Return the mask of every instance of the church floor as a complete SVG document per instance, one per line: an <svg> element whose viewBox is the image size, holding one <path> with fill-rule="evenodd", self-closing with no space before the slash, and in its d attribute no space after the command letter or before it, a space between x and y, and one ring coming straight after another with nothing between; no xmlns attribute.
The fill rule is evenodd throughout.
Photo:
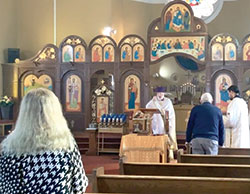
<svg viewBox="0 0 250 194"><path fill-rule="evenodd" d="M119 158L118 154L104 154L106 155L94 156L90 156L82 155L82 159L85 171L89 179L89 185L87 188L86 193L91 193L92 191L92 170L99 167L104 167L105 171L105 174L119 174Z"/></svg>
<svg viewBox="0 0 250 194"><path fill-rule="evenodd" d="M91 193L92 191L92 170L98 167L104 167L105 173L106 174L119 174L119 158L118 154L103 154L99 156L90 156L82 155L82 159L85 171L89 179L89 185L87 188L86 193ZM176 163L178 161L174 160L170 162L172 163Z"/></svg>

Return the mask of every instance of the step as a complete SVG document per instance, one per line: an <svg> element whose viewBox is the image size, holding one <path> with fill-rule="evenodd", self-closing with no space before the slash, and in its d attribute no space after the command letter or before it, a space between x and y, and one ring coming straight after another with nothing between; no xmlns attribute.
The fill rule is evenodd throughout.
<svg viewBox="0 0 250 194"><path fill-rule="evenodd" d="M89 140L89 138L75 138L75 141L78 142L88 142Z"/></svg>
<svg viewBox="0 0 250 194"><path fill-rule="evenodd" d="M99 152L100 153L119 153L119 149L112 148L114 149L110 148L106 149L104 147L104 150L100 149Z"/></svg>
<svg viewBox="0 0 250 194"><path fill-rule="evenodd" d="M120 145L108 144L104 144L104 148L112 148L119 149L120 147ZM103 145L99 145L99 148L103 147L101 146Z"/></svg>
<svg viewBox="0 0 250 194"><path fill-rule="evenodd" d="M79 151L81 155L85 155L88 150L89 149L79 149Z"/></svg>
<svg viewBox="0 0 250 194"><path fill-rule="evenodd" d="M78 142L77 143L79 146L82 145L80 146L89 145L89 142Z"/></svg>

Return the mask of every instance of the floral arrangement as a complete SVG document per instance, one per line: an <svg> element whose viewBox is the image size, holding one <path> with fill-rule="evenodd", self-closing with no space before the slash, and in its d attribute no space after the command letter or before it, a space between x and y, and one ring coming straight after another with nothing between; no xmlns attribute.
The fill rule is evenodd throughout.
<svg viewBox="0 0 250 194"><path fill-rule="evenodd" d="M1 98L0 101L0 106L10 106L14 104L13 98L11 97L5 96Z"/></svg>

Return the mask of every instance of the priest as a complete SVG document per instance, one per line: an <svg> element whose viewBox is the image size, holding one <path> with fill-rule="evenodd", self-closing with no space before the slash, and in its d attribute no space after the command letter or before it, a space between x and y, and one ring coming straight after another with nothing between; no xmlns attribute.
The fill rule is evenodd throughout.
<svg viewBox="0 0 250 194"><path fill-rule="evenodd" d="M154 135L166 134L163 118L167 110L169 114L169 134L171 141L172 139L172 144L171 149L173 150L177 150L176 134L175 123L175 113L172 102L170 99L164 96L166 89L165 87L158 87L153 90L157 94L147 103L146 108L154 108L158 109L160 113L157 113L153 115L152 126L152 131ZM173 158L173 153L174 152L170 153L170 158Z"/></svg>

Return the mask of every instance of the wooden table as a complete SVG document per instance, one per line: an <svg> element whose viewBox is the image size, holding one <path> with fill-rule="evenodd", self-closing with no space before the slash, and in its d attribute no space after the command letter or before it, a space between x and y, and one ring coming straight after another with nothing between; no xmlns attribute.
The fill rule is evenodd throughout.
<svg viewBox="0 0 250 194"><path fill-rule="evenodd" d="M122 138L120 148L120 157L126 157L126 161L131 162L152 162L165 163L168 161L168 157L169 141L168 136L166 135L153 136L153 135L148 136L146 135L129 134L122 136Z"/></svg>
<svg viewBox="0 0 250 194"><path fill-rule="evenodd" d="M119 146L118 149L114 148L105 148L105 144L108 144L106 143L105 142L105 134L116 134L121 136L126 133L126 127L124 126L117 127L113 126L105 127L100 127L99 125L98 129L97 146L97 154L99 155L100 152L113 153L119 153ZM120 142L120 140L119 140L118 145ZM101 138L101 142L100 140ZM120 139L120 136L119 138Z"/></svg>
<svg viewBox="0 0 250 194"><path fill-rule="evenodd" d="M3 136L5 136L5 126L11 125L12 127L12 129L15 123L13 120L0 120L1 134Z"/></svg>

